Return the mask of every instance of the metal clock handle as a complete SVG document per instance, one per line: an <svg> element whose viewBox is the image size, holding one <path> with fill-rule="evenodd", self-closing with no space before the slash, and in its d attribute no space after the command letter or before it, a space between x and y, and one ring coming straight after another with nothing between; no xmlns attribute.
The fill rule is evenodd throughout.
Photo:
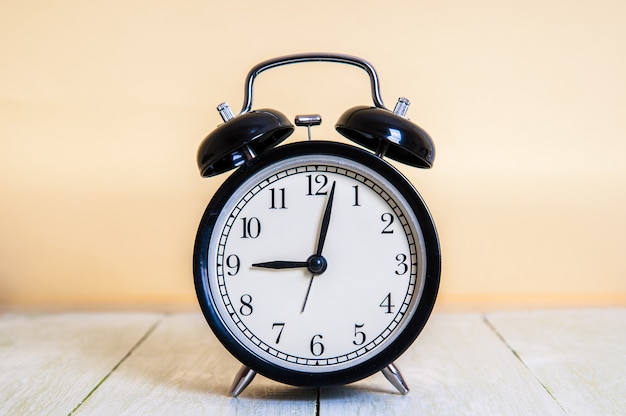
<svg viewBox="0 0 626 416"><path fill-rule="evenodd" d="M314 62L324 62L339 63L351 65L361 68L369 75L373 102L376 107L386 109L381 97L378 77L374 68L369 62L357 57L343 54L325 53L307 53L303 54L296 54L284 56L264 61L252 68L248 74L245 84L244 101L240 114L246 113L250 111L252 107L253 91L253 84L256 77L261 73L272 68L295 63Z"/></svg>

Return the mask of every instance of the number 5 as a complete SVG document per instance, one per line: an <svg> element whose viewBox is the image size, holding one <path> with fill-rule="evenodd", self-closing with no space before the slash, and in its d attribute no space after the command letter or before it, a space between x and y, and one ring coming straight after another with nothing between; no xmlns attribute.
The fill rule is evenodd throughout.
<svg viewBox="0 0 626 416"><path fill-rule="evenodd" d="M364 332L362 331L358 331L358 329L364 328L364 324L355 324L354 332L355 340L352 341L354 345L358 346L363 344L366 340L366 336Z"/></svg>

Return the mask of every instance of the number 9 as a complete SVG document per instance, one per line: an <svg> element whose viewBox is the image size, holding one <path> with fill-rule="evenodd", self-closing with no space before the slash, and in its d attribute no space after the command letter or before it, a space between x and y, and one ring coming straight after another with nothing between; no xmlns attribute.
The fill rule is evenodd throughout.
<svg viewBox="0 0 626 416"><path fill-rule="evenodd" d="M230 276L234 276L235 275L239 272L240 268L240 260L238 256L234 254L227 256L226 262L226 266L231 270L226 273Z"/></svg>

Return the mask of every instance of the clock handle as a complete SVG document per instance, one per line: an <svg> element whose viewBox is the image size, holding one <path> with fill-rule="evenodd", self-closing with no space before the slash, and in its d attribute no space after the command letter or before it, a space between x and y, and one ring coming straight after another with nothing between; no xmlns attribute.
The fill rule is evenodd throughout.
<svg viewBox="0 0 626 416"><path fill-rule="evenodd" d="M245 84L244 101L240 114L248 113L252 108L253 92L253 84L256 77L261 73L269 69L289 64L309 62L327 62L347 64L356 66L362 69L369 75L373 102L376 107L386 109L381 97L380 92L379 80L376 72L373 66L368 62L358 57L343 54L329 53L306 53L302 54L296 54L270 59L260 63L251 69L247 76Z"/></svg>

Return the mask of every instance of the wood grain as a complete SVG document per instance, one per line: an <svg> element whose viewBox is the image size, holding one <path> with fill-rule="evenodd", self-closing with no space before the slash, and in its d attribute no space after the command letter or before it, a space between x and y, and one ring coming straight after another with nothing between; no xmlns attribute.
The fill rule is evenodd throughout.
<svg viewBox="0 0 626 416"><path fill-rule="evenodd" d="M611 309L546 311L494 313L488 315L488 320L515 353L543 384L547 390L571 416L580 415L626 415L626 308Z"/></svg>
<svg viewBox="0 0 626 416"><path fill-rule="evenodd" d="M155 330L107 380L77 411L77 415L247 415L255 414L272 415L316 415L316 390L285 386L257 375L250 386L237 398L229 397L228 392L232 379L241 365L221 346L200 314L178 314L165 317Z"/></svg>
<svg viewBox="0 0 626 416"><path fill-rule="evenodd" d="M90 314L33 314L5 315L0 318L0 415L67 415L78 406L89 394L125 357L159 319L159 314Z"/></svg>
<svg viewBox="0 0 626 416"><path fill-rule="evenodd" d="M396 362L411 389L408 395L400 396L381 374L343 388L321 389L320 415L372 415L376 414L397 415L501 415L566 415L556 402L549 396L531 373L509 350L478 314L437 314L432 317L423 332L412 347Z"/></svg>
<svg viewBox="0 0 626 416"><path fill-rule="evenodd" d="M199 313L182 314L104 313L12 314L0 315L0 415L74 414L79 415L214 415L254 414L263 415L409 415L622 415L626 414L626 308L615 309L492 313L485 316L478 314L435 314L413 346L396 362L412 390L407 396L401 396L380 373L351 385L317 390L286 386L258 376L239 398L228 397L228 389L240 365L218 342Z"/></svg>

